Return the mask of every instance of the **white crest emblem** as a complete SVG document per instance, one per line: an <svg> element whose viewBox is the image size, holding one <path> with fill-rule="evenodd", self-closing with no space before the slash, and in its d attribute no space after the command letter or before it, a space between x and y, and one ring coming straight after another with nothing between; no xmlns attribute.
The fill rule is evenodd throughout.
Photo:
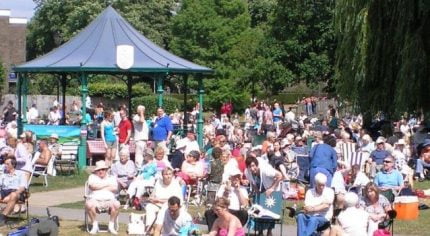
<svg viewBox="0 0 430 236"><path fill-rule="evenodd" d="M119 45L117 46L116 55L116 61L117 65L120 69L124 69L124 70L128 69L132 67L134 63L134 47L130 45Z"/></svg>
<svg viewBox="0 0 430 236"><path fill-rule="evenodd" d="M267 197L265 201L265 205L269 208L271 208L275 206L276 202L276 200L271 196L269 197Z"/></svg>

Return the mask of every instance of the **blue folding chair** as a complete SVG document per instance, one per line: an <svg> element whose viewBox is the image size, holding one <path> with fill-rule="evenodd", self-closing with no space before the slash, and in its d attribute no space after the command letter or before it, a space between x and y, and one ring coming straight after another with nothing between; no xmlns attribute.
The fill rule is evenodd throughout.
<svg viewBox="0 0 430 236"><path fill-rule="evenodd" d="M271 195L267 197L265 193L258 194L253 196L253 201L252 199L253 204L257 204L266 210L270 211L275 214L280 216L279 218L275 218L262 214L264 215L256 214L259 216L255 216L254 214L249 214L248 229L248 234L253 227L255 235L258 225L271 224L280 224L280 235L282 235L283 229L283 225L284 211L282 193L281 191L275 191Z"/></svg>

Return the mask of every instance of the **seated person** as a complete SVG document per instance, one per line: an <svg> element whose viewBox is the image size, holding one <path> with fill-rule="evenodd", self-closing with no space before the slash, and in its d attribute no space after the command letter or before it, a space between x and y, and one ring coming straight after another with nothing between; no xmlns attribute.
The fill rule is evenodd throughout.
<svg viewBox="0 0 430 236"><path fill-rule="evenodd" d="M52 154L48 146L47 141L43 140L42 139L39 143L39 154L36 153L35 156L32 161L34 166L34 164L45 166L47 166L52 156Z"/></svg>
<svg viewBox="0 0 430 236"><path fill-rule="evenodd" d="M168 158L174 170L180 170L185 159L184 153L186 146L186 145L185 141L181 140L178 140L176 143L175 152L171 153Z"/></svg>
<svg viewBox="0 0 430 236"><path fill-rule="evenodd" d="M136 174L136 170L135 165L133 161L129 159L129 151L126 149L122 149L119 155L120 157L120 161L115 162L111 167L111 171L112 175L116 177L120 191L122 189L127 189L134 178Z"/></svg>
<svg viewBox="0 0 430 236"><path fill-rule="evenodd" d="M367 233L369 214L363 209L359 207L359 199L356 193L348 192L345 196L345 201L346 209L340 212L337 218L337 225L332 225L330 232L330 236L337 236L335 235L344 236L365 236Z"/></svg>
<svg viewBox="0 0 430 236"><path fill-rule="evenodd" d="M4 162L5 168L5 173L1 175L0 180L1 185L0 198L0 203L6 203L6 207L4 208L0 217L0 226L5 225L5 219L13 210L15 205L18 201L20 197L20 194L24 192L24 191L27 186L27 181L25 176L22 172L16 171L15 167L16 167L17 163L15 157L6 157Z"/></svg>
<svg viewBox="0 0 430 236"><path fill-rule="evenodd" d="M349 187L350 191L354 191L356 193L360 196L361 196L364 188L370 181L366 174L360 170L360 166L356 164L357 165L353 165L351 169L349 174L349 178L347 182L347 186Z"/></svg>
<svg viewBox="0 0 430 236"><path fill-rule="evenodd" d="M182 163L181 172L178 173L177 176L181 177L184 182L188 185L192 185L197 183L198 178L200 178L204 176L204 168L203 163L199 161L200 155L199 151L192 150L187 156L185 161Z"/></svg>
<svg viewBox="0 0 430 236"><path fill-rule="evenodd" d="M215 203L213 207L213 211L217 214L218 218L215 221L209 233L204 236L225 236L229 235L240 236L245 236L245 231L239 219L228 210L229 204L229 200L223 197L221 197L215 201Z"/></svg>
<svg viewBox="0 0 430 236"><path fill-rule="evenodd" d="M230 204L229 205L228 210L240 220L243 226L247 222L248 216L247 211L242 209L247 207L249 202L248 193L245 187L240 185L241 177L241 173L238 169L237 172L230 175L229 181L221 185L219 189L216 194L217 199L223 197L229 200ZM210 209L205 212L205 216L209 231L211 230L214 222L216 220L217 216L213 210L214 209Z"/></svg>
<svg viewBox="0 0 430 236"><path fill-rule="evenodd" d="M99 229L98 224L96 217L98 211L109 211L110 217L108 228L109 232L114 235L118 234L115 228L114 222L119 212L120 202L115 198L118 188L118 184L116 178L107 174L109 168L105 161L102 160L97 162L93 174L90 175L88 181L88 185L90 193L85 204L85 207L88 213L90 221L93 224L90 234L97 234Z"/></svg>
<svg viewBox="0 0 430 236"><path fill-rule="evenodd" d="M50 137L49 141L48 146L54 158L59 159L61 159L62 147L62 145L58 143L59 136L57 134L53 133Z"/></svg>
<svg viewBox="0 0 430 236"><path fill-rule="evenodd" d="M220 157L221 162L223 166L222 179L223 184L224 182L228 181L229 177L231 174L232 173L236 173L237 170L239 170L239 166L237 161L236 159L231 157L231 152L229 151L223 151L222 155Z"/></svg>
<svg viewBox="0 0 430 236"><path fill-rule="evenodd" d="M419 177L419 181L423 181L425 178L424 172L425 168L429 169L430 167L430 139L426 139L424 142L424 143L418 145L417 150L419 157L419 159L417 159L415 172L418 177Z"/></svg>
<svg viewBox="0 0 430 236"><path fill-rule="evenodd" d="M154 160L153 156L150 154L146 154L145 157L144 162L145 162L142 167L138 174L129 185L127 192L129 199L134 199L132 198L136 197L140 199L141 197L144 193L146 187L153 187L155 183L155 176L157 172L157 165Z"/></svg>
<svg viewBox="0 0 430 236"><path fill-rule="evenodd" d="M392 156L387 156L383 162L383 168L375 177L374 182L384 196L386 196L390 202L393 202L395 193L393 191L399 192L404 187L404 183L402 174L398 170L394 169L395 161Z"/></svg>
<svg viewBox="0 0 430 236"><path fill-rule="evenodd" d="M157 164L157 174L161 174L162 170L163 170L167 167L171 168L171 163L165 157L165 151L163 147L159 146L157 146L154 151L154 155L156 164ZM160 176L162 175L158 175L156 176Z"/></svg>
<svg viewBox="0 0 430 236"><path fill-rule="evenodd" d="M170 197L175 196L182 200L182 190L180 185L178 181L173 177L173 171L169 166L162 171L162 180L156 182L155 186L153 191L149 197L148 201L145 205L146 216L145 220L146 232L149 232L150 228L156 219L157 214L161 209L161 212L167 208L167 201Z"/></svg>
<svg viewBox="0 0 430 236"><path fill-rule="evenodd" d="M168 199L167 203L168 207L164 213L160 212L156 220L154 228L154 236L164 235L162 236L178 235L180 234L180 230L182 227L186 227L192 223L192 218L190 214L183 208L181 208L181 201L177 196L173 196Z"/></svg>
<svg viewBox="0 0 430 236"><path fill-rule="evenodd" d="M334 192L330 187L326 187L327 177L321 173L317 173L315 176L315 187L307 191L305 196L304 209L304 213L298 214L297 219L297 236L308 236L313 235L316 230L321 226L325 224L331 220L333 214L333 210Z"/></svg>
<svg viewBox="0 0 430 236"><path fill-rule="evenodd" d="M379 193L378 187L374 183L370 182L366 185L364 191L364 195L362 203L361 203L369 214L368 231L368 236L373 236L373 232L378 229L378 224L386 219L387 213L391 209L391 205L387 198Z"/></svg>

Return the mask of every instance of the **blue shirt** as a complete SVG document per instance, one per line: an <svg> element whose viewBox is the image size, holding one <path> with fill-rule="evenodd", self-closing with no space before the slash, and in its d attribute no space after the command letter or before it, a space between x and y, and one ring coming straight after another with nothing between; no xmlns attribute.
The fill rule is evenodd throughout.
<svg viewBox="0 0 430 236"><path fill-rule="evenodd" d="M384 150L379 150L377 149L371 152L370 156L374 162L375 161L377 165L382 165L385 158L390 155L388 151Z"/></svg>
<svg viewBox="0 0 430 236"><path fill-rule="evenodd" d="M110 123L106 122L104 126L104 130L105 140L108 142L114 142L116 141L116 137L114 132L114 128L113 124L109 122Z"/></svg>
<svg viewBox="0 0 430 236"><path fill-rule="evenodd" d="M329 172L334 173L337 167L337 154L333 147L327 144L317 144L311 149L310 154L311 163L311 168L314 168L319 167L327 169Z"/></svg>
<svg viewBox="0 0 430 236"><path fill-rule="evenodd" d="M392 170L391 172L381 171L376 174L374 181L375 185L379 187L395 187L402 186L403 184L403 178L401 174L398 170Z"/></svg>
<svg viewBox="0 0 430 236"><path fill-rule="evenodd" d="M1 175L0 179L1 187L4 189L12 189L16 190L21 187L25 188L27 187L27 183L25 175L22 172L18 171L15 170L13 174L5 173L2 175Z"/></svg>
<svg viewBox="0 0 430 236"><path fill-rule="evenodd" d="M164 116L160 118L158 116L154 124L154 128L152 130L152 137L154 141L166 141L168 134L169 131L170 133L173 129L173 126L169 117L165 115Z"/></svg>
<svg viewBox="0 0 430 236"><path fill-rule="evenodd" d="M273 121L276 122L280 121L282 119L281 114L282 116L282 110L280 108L276 108L278 109L273 110Z"/></svg>

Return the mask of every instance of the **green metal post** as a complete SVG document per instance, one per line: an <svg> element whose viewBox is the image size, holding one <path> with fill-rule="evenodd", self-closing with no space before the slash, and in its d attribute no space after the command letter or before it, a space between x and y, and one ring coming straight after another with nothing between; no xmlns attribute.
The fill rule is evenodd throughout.
<svg viewBox="0 0 430 236"><path fill-rule="evenodd" d="M164 93L163 86L163 80L164 80L163 76L158 76L157 79L157 87L158 101L157 103L158 107L163 107L163 91Z"/></svg>
<svg viewBox="0 0 430 236"><path fill-rule="evenodd" d="M80 141L78 157L78 165L79 169L84 169L86 166L86 162L87 158L86 156L87 142L86 144L87 138L87 134L86 113L86 100L88 92L88 79L87 75L83 73L80 77L81 87L81 93L82 109L81 130Z"/></svg>
<svg viewBox="0 0 430 236"><path fill-rule="evenodd" d="M203 84L203 80L200 76L198 79L198 84L199 88L198 92L199 96L199 110L197 123L198 143L200 148L202 149L204 145L203 140L203 98L205 92L204 89Z"/></svg>
<svg viewBox="0 0 430 236"><path fill-rule="evenodd" d="M22 85L21 83L22 89L22 93L23 97L22 104L22 111L23 116L22 121L22 127L24 127L27 122L27 116L26 118L27 112L27 102L28 84L28 79L26 74L23 74L22 79Z"/></svg>
<svg viewBox="0 0 430 236"><path fill-rule="evenodd" d="M132 77L133 76L129 75L127 77L127 85L128 101L128 108L129 110L128 115L130 120L131 120L132 108L132 88L133 84Z"/></svg>
<svg viewBox="0 0 430 236"><path fill-rule="evenodd" d="M17 94L18 102L17 100L18 115L17 124L18 122L17 136L18 138L23 131L22 118L22 101L21 97L22 93L22 81L21 74L18 73L17 76L18 79L17 84Z"/></svg>

